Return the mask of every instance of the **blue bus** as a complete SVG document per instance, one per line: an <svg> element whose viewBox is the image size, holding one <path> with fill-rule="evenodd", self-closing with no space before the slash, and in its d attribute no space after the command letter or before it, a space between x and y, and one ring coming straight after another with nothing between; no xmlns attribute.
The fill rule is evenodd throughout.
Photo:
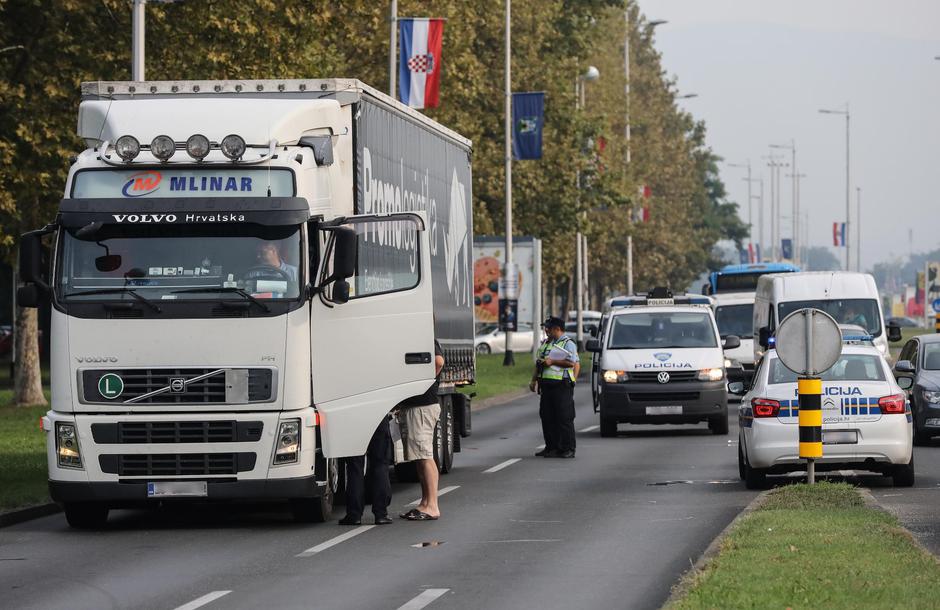
<svg viewBox="0 0 940 610"><path fill-rule="evenodd" d="M703 285L703 294L713 294L733 292L754 292L757 286L758 278L763 275L780 273L799 272L800 268L789 263L755 263L751 264L740 264L728 265L719 270L710 274L708 283Z"/></svg>

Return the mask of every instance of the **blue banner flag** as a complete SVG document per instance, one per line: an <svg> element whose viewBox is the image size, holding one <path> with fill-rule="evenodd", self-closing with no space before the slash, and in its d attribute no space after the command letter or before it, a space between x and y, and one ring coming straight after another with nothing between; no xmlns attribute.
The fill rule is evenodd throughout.
<svg viewBox="0 0 940 610"><path fill-rule="evenodd" d="M793 257L793 248L792 239L786 238L782 240L781 246L782 252L782 256L784 259L791 260Z"/></svg>
<svg viewBox="0 0 940 610"><path fill-rule="evenodd" d="M513 156L515 160L538 159L542 158L542 135L544 119L544 92L539 92L512 93L512 142Z"/></svg>

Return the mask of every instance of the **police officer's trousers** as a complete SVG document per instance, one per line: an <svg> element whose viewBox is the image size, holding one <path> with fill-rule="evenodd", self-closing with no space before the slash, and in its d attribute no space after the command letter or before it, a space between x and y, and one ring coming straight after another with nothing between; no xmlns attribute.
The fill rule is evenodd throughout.
<svg viewBox="0 0 940 610"><path fill-rule="evenodd" d="M576 443L574 423L575 409L573 396L574 386L569 380L561 381L541 380L540 385L541 396L539 413L541 419L546 450L563 452L576 449Z"/></svg>
<svg viewBox="0 0 940 610"><path fill-rule="evenodd" d="M365 484L368 484L371 497L372 511L376 518L387 516L387 510L391 500L391 487L389 477L389 469L393 460L393 450L388 417L382 420L371 439L365 456L344 458L346 470L346 513L348 517L361 518L365 503ZM366 458L368 458L368 471L364 473Z"/></svg>

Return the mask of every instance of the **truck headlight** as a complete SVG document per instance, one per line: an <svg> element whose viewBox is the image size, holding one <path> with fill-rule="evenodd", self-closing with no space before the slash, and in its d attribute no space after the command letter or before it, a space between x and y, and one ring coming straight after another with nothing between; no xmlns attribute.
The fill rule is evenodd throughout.
<svg viewBox="0 0 940 610"><path fill-rule="evenodd" d="M603 378L606 383L622 383L626 382L629 378L628 372L621 370L604 370L603 373Z"/></svg>
<svg viewBox="0 0 940 610"><path fill-rule="evenodd" d="M56 425L56 443L57 463L59 467L79 469L83 468L79 443L76 430L75 425L71 423L58 422Z"/></svg>
<svg viewBox="0 0 940 610"><path fill-rule="evenodd" d="M721 381L724 377L724 368L707 368L699 371L697 378L701 381Z"/></svg>
<svg viewBox="0 0 940 610"><path fill-rule="evenodd" d="M923 390L923 397L926 402L932 404L940 404L940 391L933 391Z"/></svg>
<svg viewBox="0 0 940 610"><path fill-rule="evenodd" d="M297 462L299 458L301 435L301 427L299 419L291 419L280 422L276 439L275 451L273 461L273 465L279 465Z"/></svg>
<svg viewBox="0 0 940 610"><path fill-rule="evenodd" d="M118 138L114 145L114 149L117 154L124 162L129 163L133 161L140 153L140 145L138 140L134 137L130 135L123 135Z"/></svg>

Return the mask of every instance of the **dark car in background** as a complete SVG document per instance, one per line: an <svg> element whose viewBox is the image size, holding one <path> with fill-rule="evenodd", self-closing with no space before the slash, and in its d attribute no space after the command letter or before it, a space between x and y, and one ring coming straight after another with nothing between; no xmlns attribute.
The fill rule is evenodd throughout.
<svg viewBox="0 0 940 610"><path fill-rule="evenodd" d="M11 325L0 325L0 358L6 358L12 353L13 343L13 330Z"/></svg>
<svg viewBox="0 0 940 610"><path fill-rule="evenodd" d="M887 319L886 324L888 326L897 326L903 328L913 328L920 327L921 323L909 317L891 317Z"/></svg>
<svg viewBox="0 0 940 610"><path fill-rule="evenodd" d="M894 368L895 378L909 377L914 380L913 386L907 391L913 415L914 437L914 445L923 445L928 443L932 437L940 435L940 334L924 334L912 338L902 348Z"/></svg>

